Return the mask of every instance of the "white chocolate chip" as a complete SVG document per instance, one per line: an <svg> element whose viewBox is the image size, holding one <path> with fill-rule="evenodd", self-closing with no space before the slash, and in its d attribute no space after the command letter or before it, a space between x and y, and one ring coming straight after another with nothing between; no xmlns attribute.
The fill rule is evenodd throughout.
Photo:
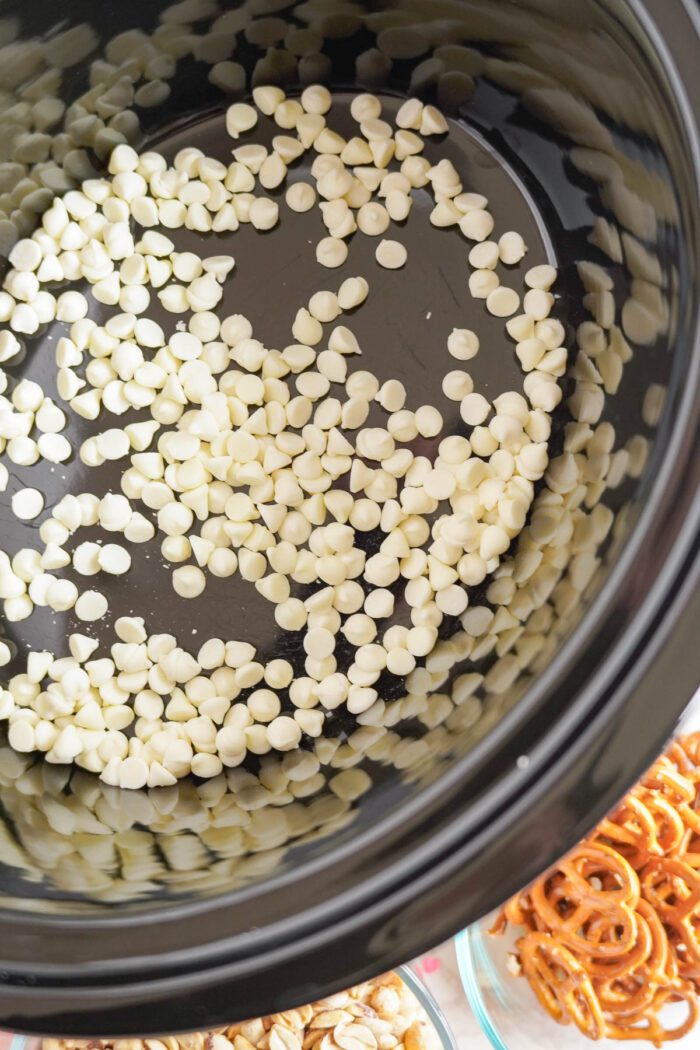
<svg viewBox="0 0 700 1050"><path fill-rule="evenodd" d="M33 488L23 488L14 494L11 501L12 510L16 517L21 520L28 521L33 520L39 516L42 512L44 507L44 499L41 493L37 490Z"/></svg>
<svg viewBox="0 0 700 1050"><path fill-rule="evenodd" d="M236 103L229 107L226 113L226 127L227 131L232 138L237 139L243 133L253 128L257 122L258 118L256 110L250 105L243 103Z"/></svg>
<svg viewBox="0 0 700 1050"><path fill-rule="evenodd" d="M375 254L378 263L383 267L389 269L398 269L404 266L407 260L407 252L405 247L399 242L393 240L383 239L377 247Z"/></svg>
<svg viewBox="0 0 700 1050"><path fill-rule="evenodd" d="M468 329L453 329L448 338L447 343L448 352L458 360L469 360L477 355L479 348L479 340L476 334L472 331Z"/></svg>
<svg viewBox="0 0 700 1050"><path fill-rule="evenodd" d="M285 198L287 204L291 210L301 213L309 211L313 206L316 200L316 193L314 189L310 184L302 182L297 182L290 185L286 191Z"/></svg>
<svg viewBox="0 0 700 1050"><path fill-rule="evenodd" d="M341 239L334 237L327 237L318 242L316 249L316 259L322 266L330 268L337 268L347 260L348 250L346 243Z"/></svg>
<svg viewBox="0 0 700 1050"><path fill-rule="evenodd" d="M75 612L79 619L86 621L94 621L102 618L108 610L108 602L106 597L99 592L93 590L89 590L84 592L80 595L75 603Z"/></svg>

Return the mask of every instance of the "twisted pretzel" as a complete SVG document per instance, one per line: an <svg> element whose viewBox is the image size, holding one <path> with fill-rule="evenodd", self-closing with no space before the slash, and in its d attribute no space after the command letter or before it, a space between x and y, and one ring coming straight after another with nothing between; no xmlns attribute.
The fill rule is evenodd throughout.
<svg viewBox="0 0 700 1050"><path fill-rule="evenodd" d="M619 1040L635 1040L646 1039L656 1047L660 1047L663 1043L680 1039L689 1033L695 1026L699 1017L697 992L692 985L681 982L677 987L657 989L650 1006L640 1016L629 1019L627 1023L606 1022L606 1034L608 1038ZM685 1001L688 1007L688 1015L683 1023L672 1029L666 1028L662 1023L659 1015L669 1001Z"/></svg>
<svg viewBox="0 0 700 1050"><path fill-rule="evenodd" d="M695 869L700 869L700 839L692 829L686 829L682 840L679 846L677 853L683 859L686 864Z"/></svg>
<svg viewBox="0 0 700 1050"><path fill-rule="evenodd" d="M666 957L669 951L662 925L654 926L654 919L643 910L647 902L640 901L638 906L637 923L637 942L629 952L617 958L601 958L593 953L586 964L587 973L603 982L628 976L646 965L647 969L663 974L666 964ZM659 944L659 933L664 938ZM591 942L594 951L594 941L592 937Z"/></svg>
<svg viewBox="0 0 700 1050"><path fill-rule="evenodd" d="M675 766L678 772L695 783L697 776L697 758L700 751L700 734L694 734L673 742L667 750L664 757Z"/></svg>
<svg viewBox="0 0 700 1050"><path fill-rule="evenodd" d="M523 970L540 1002L560 1024L572 1020L585 1035L597 1040L604 1036L606 1024L590 979L584 968L569 950L548 933L529 933L518 943Z"/></svg>
<svg viewBox="0 0 700 1050"><path fill-rule="evenodd" d="M640 782L643 787L658 790L674 799L678 804L683 803L689 804L694 803L696 793L694 784L688 777L684 776L675 768L673 764L666 756L662 756L641 780Z"/></svg>
<svg viewBox="0 0 700 1050"><path fill-rule="evenodd" d="M680 858L668 857L659 857L649 862L642 871L641 878L645 898L655 909L667 926L677 929L689 918L700 917L700 876Z"/></svg>
<svg viewBox="0 0 700 1050"><path fill-rule="evenodd" d="M643 793L644 801L656 824L659 850L655 855L671 854L677 851L680 847L687 830L682 815L667 798L661 795L656 795L646 790ZM641 863L640 868L644 862L640 857Z"/></svg>
<svg viewBox="0 0 700 1050"><path fill-rule="evenodd" d="M601 821L592 837L595 841L611 845L635 867L640 866L652 856L661 855L663 851L658 839L658 828L655 816L647 805L634 794L630 794L612 817Z"/></svg>
<svg viewBox="0 0 700 1050"><path fill-rule="evenodd" d="M610 847L597 843L583 842L557 866L556 872L564 879L552 882L552 875L536 882L530 892L534 908L548 929L572 950L590 954L591 942L587 933L592 923L597 932L594 942L596 956L615 957L628 953L637 941L637 925L634 909L640 897L639 881L635 871L623 857ZM593 877L601 882L600 890L590 883Z"/></svg>

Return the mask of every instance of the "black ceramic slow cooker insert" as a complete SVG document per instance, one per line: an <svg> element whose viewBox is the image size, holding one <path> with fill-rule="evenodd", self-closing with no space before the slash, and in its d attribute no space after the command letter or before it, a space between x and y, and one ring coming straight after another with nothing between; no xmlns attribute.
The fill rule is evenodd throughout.
<svg viewBox="0 0 700 1050"><path fill-rule="evenodd" d="M603 419L614 426L614 482L587 493L587 511L611 518L587 581L572 600L572 566L550 552L551 571L511 639L459 654L434 673L434 697L391 727L391 746L368 746L360 764L372 786L356 800L339 800L327 783L340 766L327 768L311 794L293 799L279 834L251 852L237 800L248 785L242 773L151 792L119 792L90 775L0 750L0 1027L56 1035L137 1034L202 1028L306 1002L403 962L475 920L545 868L610 808L659 752L700 679L698 623L699 423L698 266L700 259L698 15L692 0L374 0L248 0L55 2L2 0L0 11L0 243L5 259L15 239L29 232L48 199L104 168L110 139L76 131L70 121L91 114L142 149L152 146L170 155L187 143L227 158L224 109L259 83L278 83L292 95L318 79L335 89L340 131L354 93L373 90L391 113L408 94L434 102L449 116L452 131L443 146L472 190L486 193L499 220L526 234L529 264L551 260L559 269L557 312L575 358L578 326L592 318L591 263L602 269L614 297L616 335L628 348L618 391L606 398ZM466 323L487 340L489 318L468 304L465 243L431 228L426 236L409 223L404 233L410 260L405 274L390 274L353 323L357 334L382 338L386 372L438 398L445 331ZM260 320L270 345L285 345L292 310L312 292L302 216L293 216L271 240L244 230L218 248L244 259L224 307ZM244 631L266 655L294 656L240 580L218 580L198 603L172 601L168 574L144 563L114 591L114 609L145 608L161 630L207 637ZM0 629L17 651L65 646L66 620L39 616ZM473 375L486 390L506 389L520 374L508 342L469 363ZM28 340L27 354L11 374L34 377L50 390L56 325ZM68 106L44 145L31 138L24 102L53 94ZM40 478L48 502L95 484L78 460ZM563 454L575 377L569 374L555 421L551 454ZM13 551L25 544L5 501L0 509L2 548ZM328 728L347 760L355 726L338 715ZM364 271L374 247L358 243L338 279ZM482 676L471 697L454 685L465 673ZM488 675L494 664L511 656L510 675ZM493 604L487 582L471 603ZM144 53L161 58L144 79Z"/></svg>

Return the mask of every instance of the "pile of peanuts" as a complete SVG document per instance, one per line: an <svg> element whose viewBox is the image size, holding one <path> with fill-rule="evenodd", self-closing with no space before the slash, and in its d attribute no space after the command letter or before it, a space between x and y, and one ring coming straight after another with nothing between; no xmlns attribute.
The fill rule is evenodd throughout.
<svg viewBox="0 0 700 1050"><path fill-rule="evenodd" d="M388 973L378 978L305 1006L241 1023L211 1032L148 1039L80 1040L43 1039L42 1050L440 1050L440 1040L423 1007L396 973Z"/></svg>

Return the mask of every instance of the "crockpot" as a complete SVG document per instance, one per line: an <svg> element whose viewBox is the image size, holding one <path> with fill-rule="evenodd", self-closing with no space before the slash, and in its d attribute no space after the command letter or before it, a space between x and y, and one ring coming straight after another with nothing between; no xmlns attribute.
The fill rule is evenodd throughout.
<svg viewBox="0 0 700 1050"><path fill-rule="evenodd" d="M335 717L327 767L305 795L259 795L286 823L283 831L252 845L242 830L252 811L239 804L258 769L152 791L122 792L85 773L0 750L0 1026L18 1031L88 1036L202 1029L309 1001L402 963L485 914L565 851L615 803L660 751L700 680L698 542L700 517L698 268L700 261L698 10L692 0L269 0L101 1L4 0L0 6L0 245L5 257L51 199L103 168L115 140L170 151L200 141L229 155L221 130L226 106L262 83L277 83L293 95L309 82L324 81L345 101L361 90L380 94L389 112L408 94L436 103L451 120L448 148L472 189L489 194L496 212L528 232L534 261L551 260L559 269L556 312L566 329L571 363L552 438L552 457L568 456L567 425L576 415L579 384L593 381L584 324L601 326L624 367L607 391L601 417L610 440L576 505L593 518L598 543L584 558L550 534L547 563L508 634L475 639L445 623L424 698L386 693L386 705L405 704L380 734L359 736L351 720ZM420 261L419 286L389 284L364 321L382 336L393 372L430 390L439 338L431 313L456 323L467 276L464 248L447 236L424 240L408 226L406 236ZM256 263L236 294L277 340L276 319L298 299L308 277L292 234L280 235L279 257L238 241ZM168 600L150 570L125 586L174 634L192 629L192 611ZM215 591L202 615L206 623L247 623L255 641L257 606L234 587ZM0 631L16 651L60 642L66 627L39 618L36 625L7 623ZM51 380L46 347L61 329L33 336L15 373ZM53 497L89 484L79 462L42 479ZM333 791L332 779L345 764L367 774L362 794ZM474 370L491 389L512 355L497 349ZM32 116L34 103L53 96L66 104L46 131ZM470 596L470 605L497 612L501 590L488 580ZM16 523L3 503L0 528L6 549L22 545ZM262 638L267 653L284 651L274 632ZM518 577L512 562L497 578Z"/></svg>

